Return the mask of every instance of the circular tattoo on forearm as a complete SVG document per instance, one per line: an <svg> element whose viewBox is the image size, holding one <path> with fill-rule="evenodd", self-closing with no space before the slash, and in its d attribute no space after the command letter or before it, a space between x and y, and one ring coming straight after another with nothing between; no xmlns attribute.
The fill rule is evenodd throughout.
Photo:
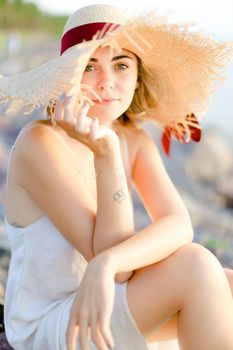
<svg viewBox="0 0 233 350"><path fill-rule="evenodd" d="M113 193L113 200L119 203L123 203L121 202L126 199L126 196L123 190L118 190L118 191Z"/></svg>

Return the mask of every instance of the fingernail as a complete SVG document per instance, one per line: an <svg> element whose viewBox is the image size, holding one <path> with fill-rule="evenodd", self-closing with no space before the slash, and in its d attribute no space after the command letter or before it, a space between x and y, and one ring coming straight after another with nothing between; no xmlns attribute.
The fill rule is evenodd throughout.
<svg viewBox="0 0 233 350"><path fill-rule="evenodd" d="M60 96L60 100L64 100L65 98L65 93L64 93Z"/></svg>
<svg viewBox="0 0 233 350"><path fill-rule="evenodd" d="M113 341L111 341L106 345L110 348L108 349L113 349L114 345Z"/></svg>
<svg viewBox="0 0 233 350"><path fill-rule="evenodd" d="M84 107L84 109L88 107L89 109L89 105L87 101L85 101L82 106L83 109Z"/></svg>

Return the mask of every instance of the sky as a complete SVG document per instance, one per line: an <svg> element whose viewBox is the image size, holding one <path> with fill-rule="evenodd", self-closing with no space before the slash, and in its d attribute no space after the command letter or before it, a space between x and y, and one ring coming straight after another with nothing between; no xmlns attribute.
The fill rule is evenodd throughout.
<svg viewBox="0 0 233 350"><path fill-rule="evenodd" d="M104 3L117 5L128 11L132 9L146 11L150 9L157 9L159 13L163 14L169 12L174 12L171 16L172 19L184 22L194 22L198 24L200 29L203 29L221 40L222 38L233 39L233 26L232 22L233 14L233 0L195 0L191 1L187 0L139 0L93 0L25 0L36 3L40 8L47 12L55 14L62 14L69 15L80 7L96 3Z"/></svg>

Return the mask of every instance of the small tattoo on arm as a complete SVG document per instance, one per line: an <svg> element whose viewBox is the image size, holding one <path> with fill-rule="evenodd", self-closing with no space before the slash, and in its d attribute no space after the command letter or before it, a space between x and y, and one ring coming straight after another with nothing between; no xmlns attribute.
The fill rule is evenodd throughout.
<svg viewBox="0 0 233 350"><path fill-rule="evenodd" d="M119 186L119 189L114 192L113 193L113 200L116 202L120 204L125 200L127 199L128 188L127 187L127 181L125 177L125 175L121 175L120 173L103 171L99 171L96 176L96 177L102 174L117 175L115 176L119 177L119 184L116 186Z"/></svg>
<svg viewBox="0 0 233 350"><path fill-rule="evenodd" d="M118 190L118 191L113 193L113 200L119 203L119 204L123 202L126 198L126 196L123 190Z"/></svg>

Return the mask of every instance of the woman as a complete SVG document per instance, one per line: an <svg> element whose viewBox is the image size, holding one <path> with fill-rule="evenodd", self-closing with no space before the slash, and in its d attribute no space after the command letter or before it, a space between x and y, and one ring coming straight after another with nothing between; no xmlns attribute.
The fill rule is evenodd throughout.
<svg viewBox="0 0 233 350"><path fill-rule="evenodd" d="M166 119L165 107L161 104L163 88L157 86L157 92L162 94L159 102L148 87L156 79L145 64L147 53L127 36L121 36L121 15L115 7L103 5L91 5L78 11L67 21L62 40L63 67L68 70L68 61L79 53L77 71L72 71L72 84L62 88L63 93L59 99L53 99L48 109L49 120L34 121L26 125L17 138L9 167L5 206L6 220L12 252L5 303L6 336L14 349L106 349L111 346L118 350L146 349L146 343L178 336L181 349L229 350L233 348L233 331L232 272L223 270L216 258L203 247L192 243L193 233L189 216L181 199L166 173L156 146L150 136L140 128L136 127L136 121L147 117L141 113L146 110L149 116L157 108L157 121L163 122L166 127L164 144L168 152L171 133L174 129L182 142L187 135L193 138L200 133L199 125L194 115L184 117L182 132ZM152 224L135 234L130 189L131 181L133 181L152 220ZM93 39L93 24L111 22L110 34L106 41L106 25ZM139 38L148 48L149 35ZM44 86L52 98L52 88L49 84ZM174 102L166 106L179 110ZM38 91L38 80L34 77L34 83ZM60 69L60 84L64 76ZM177 124L181 123L177 116Z"/></svg>

